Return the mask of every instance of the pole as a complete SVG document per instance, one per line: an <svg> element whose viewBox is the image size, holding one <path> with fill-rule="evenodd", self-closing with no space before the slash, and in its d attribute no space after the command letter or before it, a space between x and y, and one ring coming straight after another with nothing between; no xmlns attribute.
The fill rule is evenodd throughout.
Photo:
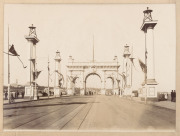
<svg viewBox="0 0 180 136"><path fill-rule="evenodd" d="M122 84L122 95L124 95L124 82L125 82L123 77ZM124 57L123 59L123 72L124 72ZM124 73L123 73L123 74L124 74Z"/></svg>
<svg viewBox="0 0 180 136"><path fill-rule="evenodd" d="M29 49L30 47L30 57L29 55L30 59L29 57L30 68L30 72L29 70L30 74L30 83L29 81L30 85L30 100L33 99L32 96L35 97L34 96L34 92L33 95L32 94L32 86L31 83L32 85L31 81L32 77L31 78L32 72L32 63L31 65L32 61L31 59L33 58L31 57L32 51L32 47L31 43ZM33 89L33 91L34 91L34 90Z"/></svg>
<svg viewBox="0 0 180 136"><path fill-rule="evenodd" d="M146 40L146 32L145 34L145 104L147 104L147 53Z"/></svg>
<svg viewBox="0 0 180 136"><path fill-rule="evenodd" d="M9 24L8 26L8 101L10 104L10 64L9 51Z"/></svg>
<svg viewBox="0 0 180 136"><path fill-rule="evenodd" d="M48 58L48 99L49 97L49 77L50 73L49 66L49 55Z"/></svg>
<svg viewBox="0 0 180 136"><path fill-rule="evenodd" d="M93 64L94 62L94 34L93 36Z"/></svg>
<svg viewBox="0 0 180 136"><path fill-rule="evenodd" d="M120 96L119 82L118 75L118 57L117 59L117 82L118 92Z"/></svg>
<svg viewBox="0 0 180 136"><path fill-rule="evenodd" d="M66 93L67 91L68 79L67 70L66 68Z"/></svg>
<svg viewBox="0 0 180 136"><path fill-rule="evenodd" d="M54 82L54 97L57 97L55 96L56 90L56 73L57 75L56 66L56 59L55 62L55 69Z"/></svg>
<svg viewBox="0 0 180 136"><path fill-rule="evenodd" d="M34 100L38 100L38 94L36 80L37 82L36 78L37 80L37 75L36 62L36 58L35 58L34 62L35 60L34 64L35 74L35 80L34 78L35 85L33 85L34 87ZM35 95L35 93L36 93L36 94Z"/></svg>
<svg viewBox="0 0 180 136"><path fill-rule="evenodd" d="M38 100L38 92L37 92L37 88L36 88L37 69L35 69L35 89L34 89L34 92L36 93L36 97L33 98L36 99L36 97L37 97ZM35 67L35 68L37 68ZM36 63L36 62L35 62ZM36 64L35 65L36 65Z"/></svg>
<svg viewBox="0 0 180 136"><path fill-rule="evenodd" d="M133 45L132 48L132 54L131 52L132 56L131 59L132 57L131 68L131 88L132 86L132 80L133 74L132 76L133 72L132 66L133 58Z"/></svg>

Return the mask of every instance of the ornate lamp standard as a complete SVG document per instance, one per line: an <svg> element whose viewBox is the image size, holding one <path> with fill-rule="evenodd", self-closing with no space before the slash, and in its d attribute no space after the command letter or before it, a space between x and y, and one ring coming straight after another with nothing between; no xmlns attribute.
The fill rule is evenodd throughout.
<svg viewBox="0 0 180 136"><path fill-rule="evenodd" d="M147 97L149 98L153 98L157 97L157 93L156 88L157 83L155 79L155 73L154 56L154 36L153 32L154 28L157 23L157 21L152 19L152 18L151 14L153 10L152 10L147 7L147 9L143 11L144 15L143 23L141 27L141 29L145 34L145 63L146 67L145 74L145 80L143 84L143 88L145 91L145 101L147 101Z"/></svg>
<svg viewBox="0 0 180 136"><path fill-rule="evenodd" d="M60 96L60 86L59 82L60 78L59 80L60 76L60 60L61 62L60 52L58 51L56 51L56 55L54 59L55 61L55 72L54 87L54 96L57 97L55 96Z"/></svg>
<svg viewBox="0 0 180 136"><path fill-rule="evenodd" d="M125 62L126 63L122 66L125 67L125 71L122 72L125 72L125 90L124 91L125 95L130 95L130 90L131 86L130 83L131 85L130 79L131 75L130 77L131 73L130 70L131 72L130 66L131 68L130 62L130 58L129 58L131 54L129 51L129 46L126 44L124 47L124 51L123 55Z"/></svg>
<svg viewBox="0 0 180 136"><path fill-rule="evenodd" d="M25 39L28 41L29 45L28 57L29 63L30 61L28 68L27 66L28 72L28 74L29 86L24 89L26 90L25 93L26 96L29 95L31 99L31 97L33 92L33 97L34 95L33 99L36 100L37 100L37 95L36 80L35 81L36 77L33 81L34 74L33 76L33 73L36 72L36 45L39 41L38 37L37 39L36 31L36 27L33 26L33 23L32 26L29 27L30 31L29 30L29 35L25 36ZM35 84L32 84L33 83Z"/></svg>

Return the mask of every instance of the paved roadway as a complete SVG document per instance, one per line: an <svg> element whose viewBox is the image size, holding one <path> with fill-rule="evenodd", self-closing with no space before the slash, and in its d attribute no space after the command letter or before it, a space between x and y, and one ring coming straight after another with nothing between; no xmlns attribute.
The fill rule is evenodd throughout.
<svg viewBox="0 0 180 136"><path fill-rule="evenodd" d="M63 130L125 130L145 130L149 129L164 130L171 130L175 129L175 110L172 110L151 105L147 105L115 96L93 95L95 96L76 96L64 97L46 100L34 101L29 102L19 103L8 105L4 105L4 130L10 129L21 130L33 129Z"/></svg>

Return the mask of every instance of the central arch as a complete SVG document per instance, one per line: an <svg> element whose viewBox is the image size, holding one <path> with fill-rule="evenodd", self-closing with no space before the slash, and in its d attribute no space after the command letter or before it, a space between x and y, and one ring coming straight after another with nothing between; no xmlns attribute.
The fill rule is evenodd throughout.
<svg viewBox="0 0 180 136"><path fill-rule="evenodd" d="M85 95L86 94L88 93L87 88L87 80L89 76L95 75L99 77L101 84L102 84L102 79L100 75L94 72L87 74L84 81L85 83L85 89L84 87L85 91ZM102 86L103 85L101 85L101 86Z"/></svg>

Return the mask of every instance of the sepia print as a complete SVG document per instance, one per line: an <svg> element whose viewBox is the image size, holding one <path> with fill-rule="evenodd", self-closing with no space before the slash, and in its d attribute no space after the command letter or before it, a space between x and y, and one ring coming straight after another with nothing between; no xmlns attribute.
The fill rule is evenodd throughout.
<svg viewBox="0 0 180 136"><path fill-rule="evenodd" d="M175 4L4 4L4 46L3 97L3 130L43 130L78 131L174 131L176 127L176 29Z"/></svg>

